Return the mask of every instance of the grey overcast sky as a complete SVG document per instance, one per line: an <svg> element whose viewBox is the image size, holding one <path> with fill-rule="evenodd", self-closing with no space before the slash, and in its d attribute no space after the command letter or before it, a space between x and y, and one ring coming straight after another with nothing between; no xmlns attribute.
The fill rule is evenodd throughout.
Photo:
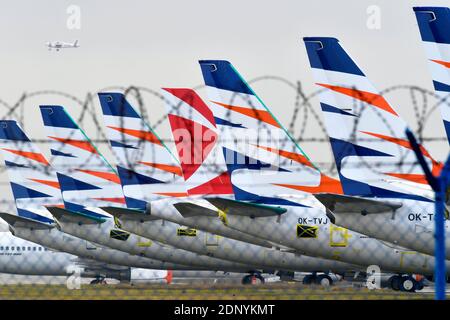
<svg viewBox="0 0 450 320"><path fill-rule="evenodd" d="M230 0L224 1L202 0L180 1L168 0L160 1L74 0L4 1L0 15L1 44L4 48L0 52L0 99L13 104L22 93L48 89L64 91L83 99L87 92L95 92L105 87L138 85L157 90L163 86L192 87L203 83L197 60L202 59L229 59L247 79L268 75L280 76L294 82L301 81L305 93L312 93L314 89L306 53L301 39L305 36L336 36L379 90L396 85L413 85L432 90L432 85L412 8L416 5L431 5L450 6L450 1L436 0L422 1L394 0L316 0L306 1ZM278 82L262 81L254 84L254 89L283 123L288 124L292 116L295 92ZM31 137L44 138L37 106L40 104L64 104L76 119L80 108L69 101L54 95L43 95L27 100L25 106L25 126ZM386 97L414 128L415 120L411 105L411 97L407 91L397 90ZM305 143L302 147L314 161L331 161L329 147ZM79 39L80 48L64 50L60 52L48 51L45 46L46 41L71 41ZM81 28L73 30L66 27L68 16L67 9L72 4L81 8ZM367 8L373 4L380 8L381 28L373 30L367 27ZM435 113L427 124L427 136L445 136L439 115ZM155 100L146 107L152 124L163 115L164 108L160 102ZM438 142L427 145L436 158L444 159L448 151L447 142ZM307 136L323 136L316 123L311 120L306 131ZM95 127L88 120L83 125L88 134L96 136ZM159 129L162 137L169 137L163 124ZM101 149L109 156L107 147L102 145ZM0 174L2 181L6 179L5 174Z"/></svg>

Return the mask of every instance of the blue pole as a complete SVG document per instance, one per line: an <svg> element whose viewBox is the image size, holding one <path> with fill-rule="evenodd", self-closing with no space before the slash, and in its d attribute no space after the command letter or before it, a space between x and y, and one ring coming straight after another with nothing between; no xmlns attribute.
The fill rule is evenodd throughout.
<svg viewBox="0 0 450 320"><path fill-rule="evenodd" d="M406 134L420 165L424 171L427 181L435 193L435 213L434 217L435 225L434 235L435 239L435 272L434 276L435 288L435 300L445 300L446 296L446 265L445 236L445 214L446 190L450 181L448 177L450 170L450 154L440 174L437 178L432 174L426 162L419 145L412 132L407 128Z"/></svg>
<svg viewBox="0 0 450 320"><path fill-rule="evenodd" d="M435 260L435 300L445 300L446 275L445 254L445 227L444 223L445 221L445 191L446 183L444 183L445 177L440 176L438 180L439 190L435 190Z"/></svg>

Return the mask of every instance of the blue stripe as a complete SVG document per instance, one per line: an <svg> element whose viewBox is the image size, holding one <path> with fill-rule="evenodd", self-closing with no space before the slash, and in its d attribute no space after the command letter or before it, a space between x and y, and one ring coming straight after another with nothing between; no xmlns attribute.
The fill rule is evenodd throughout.
<svg viewBox="0 0 450 320"><path fill-rule="evenodd" d="M362 157L373 156L382 156L391 157L391 155L368 148L360 146L338 139L330 138L330 140L336 163L340 179L345 195L369 197L388 198L393 198L417 200L422 201L431 202L433 201L423 197L412 194L408 194L372 186L366 183L347 178L341 174L342 164L343 159L348 156L358 156Z"/></svg>
<svg viewBox="0 0 450 320"><path fill-rule="evenodd" d="M62 106L41 105L40 108L42 118L45 126L54 127L74 129L79 129L77 125L74 122L68 115Z"/></svg>
<svg viewBox="0 0 450 320"><path fill-rule="evenodd" d="M42 198L46 198L51 197L50 195L31 189L15 183L11 182L10 184L12 189L13 195L15 199L25 199Z"/></svg>
<svg viewBox="0 0 450 320"><path fill-rule="evenodd" d="M353 117L357 116L353 114L345 111L343 110L332 106L324 103L320 103L322 111L326 112L335 113L351 116L355 116Z"/></svg>
<svg viewBox="0 0 450 320"><path fill-rule="evenodd" d="M311 67L319 69L334 71L364 76L364 74L340 45L338 40L336 38L318 37L305 37L304 40Z"/></svg>
<svg viewBox="0 0 450 320"><path fill-rule="evenodd" d="M448 92L450 92L450 85L440 82L433 80L434 89L437 91Z"/></svg>
<svg viewBox="0 0 450 320"><path fill-rule="evenodd" d="M126 204L127 208L133 209L146 210L147 206L147 202L145 201L130 197L125 196Z"/></svg>
<svg viewBox="0 0 450 320"><path fill-rule="evenodd" d="M381 157L392 157L392 155L388 154L368 148L356 145L349 142L333 138L330 137L330 142L334 156L338 172L343 189L346 195L350 195L373 196L370 186L364 183L353 180L347 178L341 174L342 162L345 157L351 156L368 157L366 156Z"/></svg>
<svg viewBox="0 0 450 320"><path fill-rule="evenodd" d="M59 156L68 157L76 158L77 157L71 154L62 152L54 149L50 149L51 155L55 156Z"/></svg>
<svg viewBox="0 0 450 320"><path fill-rule="evenodd" d="M443 120L444 124L444 126L446 133L449 144L450 144L450 122L445 120Z"/></svg>
<svg viewBox="0 0 450 320"><path fill-rule="evenodd" d="M247 84L237 72L230 62L222 60L201 60L199 62L204 79L205 85L216 88L230 91L238 93L242 93L246 94L253 95L253 91L251 89Z"/></svg>
<svg viewBox="0 0 450 320"><path fill-rule="evenodd" d="M27 210L19 208L17 208L18 216L19 216L27 218L41 222L50 224L54 223L54 220L46 217Z"/></svg>
<svg viewBox="0 0 450 320"><path fill-rule="evenodd" d="M123 117L140 118L139 114L135 110L128 102L125 97L122 93L100 93L98 94L103 114L106 115Z"/></svg>
<svg viewBox="0 0 450 320"><path fill-rule="evenodd" d="M137 148L131 145L127 144L126 144L112 140L110 140L110 143L112 147L126 148L131 149L137 149Z"/></svg>
<svg viewBox="0 0 450 320"><path fill-rule="evenodd" d="M62 192L67 191L72 191L91 190L97 190L102 188L96 186L73 178L63 174L59 173L57 173L58 180L60 184L61 190Z"/></svg>
<svg viewBox="0 0 450 320"><path fill-rule="evenodd" d="M233 123L227 120L216 117L214 117L214 118L216 125L221 125L233 127L242 128L247 128L240 124Z"/></svg>
<svg viewBox="0 0 450 320"><path fill-rule="evenodd" d="M151 184L164 183L164 182L135 172L132 170L127 169L120 166L117 166L118 174L120 178L122 186L131 185L140 185Z"/></svg>
<svg viewBox="0 0 450 320"><path fill-rule="evenodd" d="M1 120L0 123L0 139L17 141L30 142L29 138L26 135L19 126L16 121L12 120Z"/></svg>
<svg viewBox="0 0 450 320"><path fill-rule="evenodd" d="M5 165L8 167L26 168L28 168L30 167L22 164L18 164L13 162L7 161L5 159Z"/></svg>
<svg viewBox="0 0 450 320"><path fill-rule="evenodd" d="M414 7L414 9L420 32L423 41L450 44L450 9L447 7Z"/></svg>
<svg viewBox="0 0 450 320"><path fill-rule="evenodd" d="M261 170L266 168L274 171L283 172L290 172L289 170L269 164L242 154L230 149L223 147L223 151L227 167L228 173L231 175L233 171L240 169L257 170Z"/></svg>

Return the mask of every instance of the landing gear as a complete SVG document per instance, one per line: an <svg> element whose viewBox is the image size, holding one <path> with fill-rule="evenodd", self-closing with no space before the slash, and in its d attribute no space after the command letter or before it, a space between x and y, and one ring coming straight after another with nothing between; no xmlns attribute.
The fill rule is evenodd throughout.
<svg viewBox="0 0 450 320"><path fill-rule="evenodd" d="M316 280L316 284L318 284L322 286L323 287L328 287L332 285L333 283L333 281L330 276L329 276L325 274L323 275L321 275L317 276Z"/></svg>
<svg viewBox="0 0 450 320"><path fill-rule="evenodd" d="M99 277L101 276L97 277L90 282L91 285L102 284L107 284L107 283L104 277Z"/></svg>
<svg viewBox="0 0 450 320"><path fill-rule="evenodd" d="M401 278L400 285L400 289L401 291L410 292L415 292L417 287L417 281L413 278L410 276L404 276Z"/></svg>
<svg viewBox="0 0 450 320"><path fill-rule="evenodd" d="M259 273L252 273L252 274L244 276L241 282L242 282L243 285L257 284L258 282L262 284L266 283L265 282L265 280L263 276Z"/></svg>
<svg viewBox="0 0 450 320"><path fill-rule="evenodd" d="M394 275L389 279L388 283L390 288L396 291L412 292L423 289L423 285L422 283L417 281L411 276L406 276Z"/></svg>
<svg viewBox="0 0 450 320"><path fill-rule="evenodd" d="M306 275L303 279L302 283L305 285L309 285L316 284L320 285L324 287L328 287L332 285L333 285L333 280L330 276L326 274L322 274L318 275L314 273L310 275Z"/></svg>

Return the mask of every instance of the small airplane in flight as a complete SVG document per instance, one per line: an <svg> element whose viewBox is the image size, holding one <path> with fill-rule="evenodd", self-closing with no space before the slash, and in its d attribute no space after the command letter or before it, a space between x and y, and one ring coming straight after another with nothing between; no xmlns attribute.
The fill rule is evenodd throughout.
<svg viewBox="0 0 450 320"><path fill-rule="evenodd" d="M60 49L71 48L78 48L79 46L78 40L76 40L72 43L62 42L58 41L52 42L47 42L46 45L47 46L49 51L51 51L51 49L56 49L56 51L59 51Z"/></svg>

